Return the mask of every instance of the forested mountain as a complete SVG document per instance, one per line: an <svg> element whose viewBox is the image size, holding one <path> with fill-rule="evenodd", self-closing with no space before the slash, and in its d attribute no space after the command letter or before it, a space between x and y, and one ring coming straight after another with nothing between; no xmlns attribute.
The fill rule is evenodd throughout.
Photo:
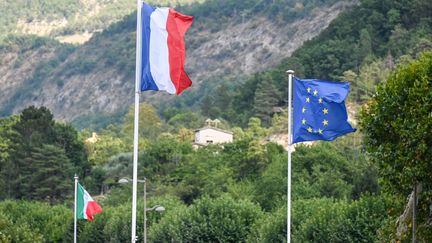
<svg viewBox="0 0 432 243"><path fill-rule="evenodd" d="M0 91L4 94L0 99L0 114L4 116L17 112L30 104L48 106L57 118L75 121L77 123L87 122L94 117L100 120L106 120L103 115L119 117L111 113L123 113L132 102L133 96L135 54L135 14L131 14L102 32L95 35L83 45L75 46L56 43L49 39L33 37L18 37L10 36L6 38L0 48L0 62L2 66L0 82ZM196 17L195 23L187 34L187 60L186 67L194 83L193 88L184 94L189 97L183 102L195 106L200 100L195 97L203 95L203 89L217 85L222 79L245 76L278 64L306 40L316 35L330 23L339 12L352 5L355 1L274 1L270 4L256 0L241 2L231 0L221 1L212 0L189 6L180 7L179 10ZM155 96L149 91L142 95L143 100L149 100L153 103L166 103L171 98L162 93ZM35 66L21 60L36 59ZM236 85L240 82L233 80L232 85Z"/></svg>
<svg viewBox="0 0 432 243"><path fill-rule="evenodd" d="M47 36L54 37L63 42L82 43L88 40L95 32L99 32L106 28L111 24L120 20L125 16L133 12L136 7L136 1L124 0L106 0L102 1L88 0L36 0L32 1L19 0L15 1L4 1L0 2L0 8L2 11L0 15L0 41L8 34L34 34L40 36ZM167 6L166 5L185 4L193 2L193 0L148 0L149 3Z"/></svg>
<svg viewBox="0 0 432 243"><path fill-rule="evenodd" d="M354 103L362 103L373 95L377 84L386 79L390 72L394 70L397 65L406 63L410 60L419 56L422 52L432 49L432 5L430 1L417 0L393 1L363 0L361 4L339 15L321 34L306 42L276 68L257 74L250 78L243 84L233 90L226 88L229 82L221 84L203 98L201 105L201 111L211 117L221 117L235 123L245 125L251 116L257 116L268 123L272 115L271 109L276 106L284 106L287 99L287 78L285 72L289 68L295 71L297 76L304 78L314 78L336 80L346 80L352 83L350 100Z"/></svg>

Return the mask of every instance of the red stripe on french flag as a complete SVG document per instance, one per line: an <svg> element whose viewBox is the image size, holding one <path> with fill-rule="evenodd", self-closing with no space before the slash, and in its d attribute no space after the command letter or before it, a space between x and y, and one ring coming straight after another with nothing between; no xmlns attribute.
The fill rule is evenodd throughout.
<svg viewBox="0 0 432 243"><path fill-rule="evenodd" d="M171 79L173 83L176 88L176 94L180 94L184 90L192 85L192 82L188 76L184 69L186 52L185 47L184 36L189 27L191 26L193 21L193 17L182 14L170 8L167 21L168 43L169 56L170 72Z"/></svg>

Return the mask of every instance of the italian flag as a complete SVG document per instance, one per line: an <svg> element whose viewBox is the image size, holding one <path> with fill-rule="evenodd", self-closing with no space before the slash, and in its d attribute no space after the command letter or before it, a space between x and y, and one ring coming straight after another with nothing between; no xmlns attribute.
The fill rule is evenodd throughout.
<svg viewBox="0 0 432 243"><path fill-rule="evenodd" d="M93 215L102 212L102 209L98 203L94 201L88 192L78 183L77 186L77 206L76 215L77 219L82 219L93 220Z"/></svg>

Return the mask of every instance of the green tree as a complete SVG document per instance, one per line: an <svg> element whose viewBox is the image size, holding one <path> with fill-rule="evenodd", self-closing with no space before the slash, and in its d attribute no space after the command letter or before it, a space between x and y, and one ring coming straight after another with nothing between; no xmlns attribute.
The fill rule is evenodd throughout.
<svg viewBox="0 0 432 243"><path fill-rule="evenodd" d="M202 99L200 106L200 110L203 115L203 116L208 117L212 117L213 113L214 103L213 99L209 94Z"/></svg>
<svg viewBox="0 0 432 243"><path fill-rule="evenodd" d="M180 129L182 127L190 129L196 129L204 125L204 118L198 113L191 111L179 111L167 121L168 125L172 126L176 129Z"/></svg>
<svg viewBox="0 0 432 243"><path fill-rule="evenodd" d="M45 143L53 143L54 133L54 122L52 113L47 108L43 107L38 108L31 106L22 111L19 117L19 121L12 127L14 131L9 138L11 140L10 153L10 162L11 162L9 186L11 189L11 197L16 198L20 198L28 196L29 189L33 185L27 185L30 181L30 177L32 176L32 172L28 164L29 161L25 158L29 158L34 147L38 147Z"/></svg>
<svg viewBox="0 0 432 243"><path fill-rule="evenodd" d="M68 190L61 191L66 188L65 184L76 172L82 178L91 171L87 159L87 155L75 129L69 125L56 123L53 119L53 115L47 108L43 107L38 108L31 106L22 111L18 118L5 133L5 141L8 141L8 155L6 160L0 161L2 168L1 173L3 183L7 189L7 196L11 198L42 199L48 199L52 202L64 199ZM53 190L49 192L51 186ZM5 169L7 165L7 174ZM41 187L37 184L40 183Z"/></svg>
<svg viewBox="0 0 432 243"><path fill-rule="evenodd" d="M0 190L0 199L7 198L11 196L12 190L10 181L14 180L13 176L17 171L13 171L14 167L11 161L10 156L10 151L11 141L10 137L14 134L12 127L18 121L17 116L11 116L13 117L4 118L0 119L0 188L3 188L3 190Z"/></svg>
<svg viewBox="0 0 432 243"><path fill-rule="evenodd" d="M29 181L22 183L31 187L26 193L25 198L40 200L47 200L52 203L63 200L63 199L71 194L71 188L70 183L73 176L73 170L64 150L53 145L49 145L45 144L40 147L34 147L30 156L26 158L28 165L26 169L31 173L30 175L26 174L23 175L24 178L29 178Z"/></svg>
<svg viewBox="0 0 432 243"><path fill-rule="evenodd" d="M183 208L173 211L162 218L162 220L151 228L150 233L154 242L246 242L246 239L254 223L261 218L262 214L259 206L245 200L235 200L224 195L223 197L212 199L205 197L196 201L193 205L185 209Z"/></svg>
<svg viewBox="0 0 432 243"><path fill-rule="evenodd" d="M373 242L378 238L377 233L382 224L387 217L387 208L392 207L393 203L387 197L364 197L359 200L349 203L346 201L337 201L325 198L298 200L293 203L293 241L298 242L352 242Z"/></svg>
<svg viewBox="0 0 432 243"><path fill-rule="evenodd" d="M418 234L419 238L425 241L432 241L431 228L426 223L430 218L429 206L432 205L432 176L431 172L432 144L432 121L431 117L432 111L432 52L427 52L421 58L405 66L400 66L397 71L390 76L386 83L379 85L376 96L363 109L361 115L361 126L365 136L365 145L373 160L378 166L381 179L386 190L400 198L406 198L413 189L414 185L423 184L423 191L418 204L418 223L420 228L425 227Z"/></svg>
<svg viewBox="0 0 432 243"><path fill-rule="evenodd" d="M178 165L180 165L175 171L175 175L174 179L178 182L176 193L181 199L187 203L192 203L194 199L196 199L204 195L208 195L212 197L216 197L227 191L227 187L233 180L233 169L229 166L227 161L220 155L222 149L216 145L199 148L197 151L191 154Z"/></svg>
<svg viewBox="0 0 432 243"><path fill-rule="evenodd" d="M54 135L54 122L52 113L45 107L38 108L31 106L22 111L19 121L15 124L13 128L20 136L16 138L23 148L28 148L32 145L39 145L45 143L49 143L53 141Z"/></svg>
<svg viewBox="0 0 432 243"><path fill-rule="evenodd" d="M59 123L55 123L54 128L54 145L62 149L72 165L76 174L81 178L83 178L90 173L91 168L85 148L83 141L79 138L77 130L69 124Z"/></svg>
<svg viewBox="0 0 432 243"><path fill-rule="evenodd" d="M254 195L254 199L260 204L262 208L268 211L280 205L282 201L286 200L287 184L287 156L285 152L281 151L280 146L273 144L266 146L269 151L267 156L269 163L263 170L259 177L254 181L255 188ZM292 185L298 185L295 181Z"/></svg>
<svg viewBox="0 0 432 243"><path fill-rule="evenodd" d="M285 203L285 205L277 209L273 212L267 213L259 220L255 223L252 229L250 235L249 233L247 242L254 243L267 243L282 242L286 242L287 230L287 208Z"/></svg>
<svg viewBox="0 0 432 243"><path fill-rule="evenodd" d="M12 242L23 242L27 243L36 242L70 242L65 239L69 230L74 229L68 227L73 226L73 215L71 209L63 205L50 205L46 203L23 201L24 200L16 201L7 200L0 202L0 243L1 241L2 233L7 236L9 235Z"/></svg>
<svg viewBox="0 0 432 243"><path fill-rule="evenodd" d="M139 133L140 147L144 147L145 141L149 139L153 139L157 138L162 131L162 122L155 110L150 104L145 103L141 103L139 109ZM134 121L134 107L132 106L129 110L127 114L125 115L124 120L122 126L124 139L126 144L129 144L132 150L133 143Z"/></svg>
<svg viewBox="0 0 432 243"><path fill-rule="evenodd" d="M358 49L360 57L359 60L360 62L369 55L371 55L372 51L372 40L370 35L367 29L366 28L361 30L360 29L359 44L359 49Z"/></svg>
<svg viewBox="0 0 432 243"><path fill-rule="evenodd" d="M90 142L86 142L85 147L88 153L88 158L89 162L93 165L102 165L106 164L109 160L109 158L122 152L129 151L128 147L123 140L117 137L113 137L109 135L99 135L94 143Z"/></svg>
<svg viewBox="0 0 432 243"><path fill-rule="evenodd" d="M275 87L274 82L270 74L266 74L261 77L259 82L255 91L254 98L254 102L253 107L255 116L261 119L261 120L265 126L269 126L271 122L271 118L273 114L273 107L277 106L278 102L278 98L279 96L277 92Z"/></svg>
<svg viewBox="0 0 432 243"><path fill-rule="evenodd" d="M244 132L245 132L245 138L250 139L261 139L267 135L268 135L268 129L262 127L261 125L261 121L260 119L255 117L251 117L248 122L247 127Z"/></svg>
<svg viewBox="0 0 432 243"><path fill-rule="evenodd" d="M156 177L170 176L179 166L183 162L184 162L187 155L192 153L192 147L190 141L183 142L179 142L174 136L170 135L161 135L158 139L149 144L145 149L143 149L139 156L139 162L142 166L141 165L142 171L141 172L149 178L153 179L153 176Z"/></svg>

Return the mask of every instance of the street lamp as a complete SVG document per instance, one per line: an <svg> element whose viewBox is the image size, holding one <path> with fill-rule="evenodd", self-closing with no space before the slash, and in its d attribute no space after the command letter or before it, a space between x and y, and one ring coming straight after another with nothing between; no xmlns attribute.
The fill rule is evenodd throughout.
<svg viewBox="0 0 432 243"><path fill-rule="evenodd" d="M147 243L147 229L146 231L147 225L147 221L146 212L148 211L152 211L161 212L165 211L165 208L163 206L157 205L151 208L147 208L146 188L146 178L145 178L142 180L137 179L137 182L145 184L144 185L144 235L143 240L144 238L144 243ZM122 178L117 182L120 184L125 184L131 182L132 182L132 180L128 178Z"/></svg>
<svg viewBox="0 0 432 243"><path fill-rule="evenodd" d="M163 206L157 205L151 208L147 208L146 211L152 211L161 212L165 211L165 208Z"/></svg>

